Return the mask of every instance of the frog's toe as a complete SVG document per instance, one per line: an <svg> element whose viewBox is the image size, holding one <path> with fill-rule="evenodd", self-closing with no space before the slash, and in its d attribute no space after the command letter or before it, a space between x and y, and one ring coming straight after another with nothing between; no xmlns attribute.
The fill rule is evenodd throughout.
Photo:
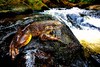
<svg viewBox="0 0 100 67"><path fill-rule="evenodd" d="M19 50L18 49L13 46L15 45L10 45L10 48L9 53L12 59L13 59L19 54Z"/></svg>
<svg viewBox="0 0 100 67"><path fill-rule="evenodd" d="M16 55L15 53L16 52L12 50L11 52L11 56L13 60L14 59Z"/></svg>
<svg viewBox="0 0 100 67"><path fill-rule="evenodd" d="M12 50L11 51L11 56L13 60L19 53L19 50L16 48Z"/></svg>

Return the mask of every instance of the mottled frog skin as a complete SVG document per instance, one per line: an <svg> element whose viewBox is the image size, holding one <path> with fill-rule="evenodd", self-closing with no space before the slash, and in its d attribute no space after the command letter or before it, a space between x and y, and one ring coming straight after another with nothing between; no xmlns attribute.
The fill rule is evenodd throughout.
<svg viewBox="0 0 100 67"><path fill-rule="evenodd" d="M56 30L61 28L62 26L62 24L60 22L56 21L48 20L50 21L46 21L34 22L33 23L28 25L23 29L22 30L20 29L19 28L16 34L12 40L10 44L9 51L10 54L13 60L19 53L19 48L20 48L27 45L30 41L32 37L38 37L42 40L40 41L54 40L59 40L59 37L55 37L54 34L52 34L50 33L54 31L52 30Z"/></svg>

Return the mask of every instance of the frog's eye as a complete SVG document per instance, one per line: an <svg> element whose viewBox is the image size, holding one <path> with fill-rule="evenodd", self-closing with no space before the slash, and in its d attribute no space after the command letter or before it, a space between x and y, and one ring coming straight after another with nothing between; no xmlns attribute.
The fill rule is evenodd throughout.
<svg viewBox="0 0 100 67"><path fill-rule="evenodd" d="M46 26L45 29L49 29L49 26Z"/></svg>
<svg viewBox="0 0 100 67"><path fill-rule="evenodd" d="M39 35L39 32L37 32L36 35Z"/></svg>

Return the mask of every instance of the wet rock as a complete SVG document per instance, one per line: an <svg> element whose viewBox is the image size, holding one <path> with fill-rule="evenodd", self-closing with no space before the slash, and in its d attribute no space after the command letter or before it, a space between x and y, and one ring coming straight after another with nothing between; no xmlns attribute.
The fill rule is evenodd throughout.
<svg viewBox="0 0 100 67"><path fill-rule="evenodd" d="M42 41L37 37L38 38L33 38L33 39L28 45L23 48L20 49L21 53L22 53L26 54L24 55L26 58L26 60L27 62L25 62L27 66L27 64L28 63L33 63L34 66L47 66L45 67L51 66L55 66L55 67L59 65L63 66L67 66L67 65L69 66L73 61L76 57L77 55L81 53L82 49L81 47L82 47L76 38L70 30L65 24L61 29L57 30L54 30L53 33L55 36L59 36L61 39L61 41ZM29 58L33 58L34 60L31 59ZM38 22L38 23L42 23L40 22L42 21ZM31 60L29 61L28 61L29 59ZM31 65L31 64L28 65L28 66ZM59 21L58 23L60 23ZM27 58L28 56L28 59Z"/></svg>
<svg viewBox="0 0 100 67"><path fill-rule="evenodd" d="M43 41L41 40L37 37L33 37L29 44L27 46L20 48L20 53L16 58L16 59L12 61L8 51L9 51L9 45L14 35L15 35L16 31L11 29L13 29L18 28L19 26L24 27L28 24L23 25L25 24L20 24L19 21L15 21L19 23L18 25L15 23L15 28L14 27L14 26L11 26L7 25L10 27L6 28L7 31L9 29L10 32L3 31L2 31L2 35L6 32L5 37L8 34L9 34L9 36L6 37L5 38L1 44L0 42L0 59L1 57L0 66L3 62L4 63L10 66L19 67L26 67L24 66L29 67L34 66L39 67L37 66L43 67L41 66L45 67L44 66L48 67L51 66L49 67L55 66L53 67L64 66L70 66L71 64L77 56L78 55L81 53L82 49L81 47L82 47L79 42L68 27L65 25L64 25L59 29L55 30L50 34L53 34L58 37L60 37L61 41L49 41L51 40ZM46 21L44 20L49 21L50 17L44 16L43 15L41 16L38 15L33 18L31 15L31 19L33 19L35 21L39 21L41 24L41 21L45 21L44 22ZM15 31L15 32L15 33L11 34L10 35L9 33L14 32ZM1 36L0 36L2 41L3 36ZM5 60L8 61L8 62L5 62ZM4 29L0 29L2 30L6 30ZM54 19L51 20L55 21ZM11 63L8 63L9 61ZM59 21L58 23L60 23Z"/></svg>
<svg viewBox="0 0 100 67"><path fill-rule="evenodd" d="M90 6L86 7L91 10L100 10L100 5L92 5Z"/></svg>
<svg viewBox="0 0 100 67"><path fill-rule="evenodd" d="M94 65L99 66L100 66L100 55L90 55L92 56L88 59L91 60Z"/></svg>
<svg viewBox="0 0 100 67"><path fill-rule="evenodd" d="M47 14L51 15L55 18L62 22L63 24L67 25L78 39L79 40L81 44L85 49L84 48L85 58L89 57L88 58L92 57L90 58L92 59L89 59L85 60L86 66L87 64L91 67L92 66L96 66L96 64L95 64L91 64L95 62L96 63L97 63L98 66L99 62L96 62L96 61L100 59L98 55L100 54L100 44L99 46L100 42L99 44L100 36L99 38L100 28L99 23L100 19L99 21L100 15L99 17L100 11L98 10L88 10L82 9L75 7L77 8L67 9L61 9L63 10L57 9L51 9L46 11L45 10L43 14ZM81 63L83 63L84 63L82 58L79 60L82 60L82 62L76 60L74 60L78 63L75 65L77 66L75 67L80 66ZM77 64L79 63L80 63L78 66ZM98 40L98 45L97 43ZM95 58L94 56L95 54ZM82 37L84 38L81 38Z"/></svg>
<svg viewBox="0 0 100 67"><path fill-rule="evenodd" d="M2 36L1 34L0 36L2 43L0 43L0 65L6 66L5 65L5 64L9 66L18 67L31 67L33 66L40 67L38 66L43 67L62 67L64 66L79 67L83 66L82 67L90 66L91 67L91 66L95 67L97 63L98 66L99 64L99 55L95 55L94 57L94 55L86 59L85 55L83 53L82 47L79 42L70 29L67 25L63 25L60 29L55 30L50 34L53 34L58 37L60 37L61 41L50 41L52 40L43 41L39 38L37 37L33 37L29 44L28 45L23 47L19 49L20 51L19 56L18 54L16 58L14 59L16 60L11 60L11 57L9 55L9 45L18 28L18 27L22 27L23 28L27 25L33 23L31 22L36 22L40 23L44 21L51 21L49 20L55 21L55 19L50 16L46 15L36 15L32 16L32 14L30 17L28 16L19 20L15 21L17 22L12 22L12 24L9 24L0 26L0 35L2 32ZM76 15L73 14L72 18L73 16L77 17L76 16L79 18L77 21L77 18L73 20L78 22L81 21L79 22L85 21L82 18L82 16L80 20L80 17L80 16ZM11 32L15 32L13 33L11 35ZM60 23L59 20L58 23ZM95 64L92 64L93 63Z"/></svg>

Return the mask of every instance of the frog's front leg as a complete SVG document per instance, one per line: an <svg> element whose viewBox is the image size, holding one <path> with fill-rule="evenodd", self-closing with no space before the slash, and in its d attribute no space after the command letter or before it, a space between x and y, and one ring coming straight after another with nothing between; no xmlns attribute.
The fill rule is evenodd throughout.
<svg viewBox="0 0 100 67"><path fill-rule="evenodd" d="M58 40L59 42L59 38L57 37L52 36L54 35L46 34L41 34L40 38L41 38L42 41L51 40Z"/></svg>
<svg viewBox="0 0 100 67"><path fill-rule="evenodd" d="M19 53L19 48L20 48L28 44L32 37L32 36L29 30L24 30L26 31L19 30L21 31L18 31L16 35L14 37L11 43L10 42L9 51L10 56L11 54L12 59L14 59Z"/></svg>
<svg viewBox="0 0 100 67"><path fill-rule="evenodd" d="M40 36L41 40L45 41L48 40L59 40L59 38L54 36L50 34L54 29L52 26L47 27L49 26L47 26L45 30L44 30Z"/></svg>

